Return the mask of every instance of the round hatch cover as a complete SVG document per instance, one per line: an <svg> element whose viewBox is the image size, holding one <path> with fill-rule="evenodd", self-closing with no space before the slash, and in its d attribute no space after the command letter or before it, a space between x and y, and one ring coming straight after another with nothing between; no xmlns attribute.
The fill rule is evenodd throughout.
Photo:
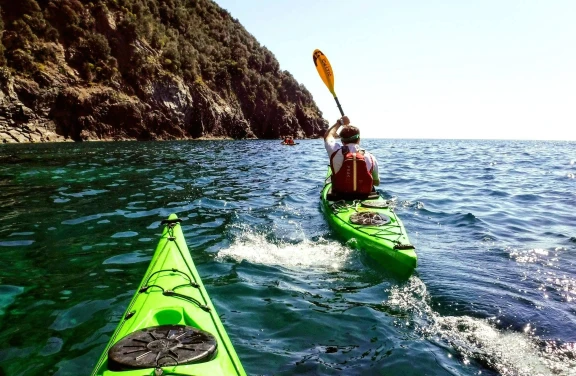
<svg viewBox="0 0 576 376"><path fill-rule="evenodd" d="M180 325L162 325L143 329L129 334L116 343L108 352L108 366L110 370L117 371L131 369L152 368L162 366L171 366L202 362L210 359L215 353L217 346L217 342L214 336L209 333L190 326Z"/></svg>
<svg viewBox="0 0 576 376"><path fill-rule="evenodd" d="M379 213L368 211L358 212L350 216L350 222L354 224L360 225L373 226L379 226L384 225L390 223L390 219L389 217Z"/></svg>
<svg viewBox="0 0 576 376"><path fill-rule="evenodd" d="M361 204L362 206L370 208L387 208L390 206L389 205L388 201L382 200L365 200L361 202Z"/></svg>

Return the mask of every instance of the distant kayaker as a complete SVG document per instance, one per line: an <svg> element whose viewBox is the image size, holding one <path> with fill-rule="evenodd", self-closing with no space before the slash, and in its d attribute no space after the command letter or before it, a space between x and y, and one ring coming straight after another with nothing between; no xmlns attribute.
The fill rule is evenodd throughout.
<svg viewBox="0 0 576 376"><path fill-rule="evenodd" d="M360 132L357 127L350 125L350 121L347 116L343 116L325 132L324 139L325 147L329 155L332 174L333 191L336 193L342 193L362 196L367 195L373 190L373 186L379 185L378 164L376 158L371 154L360 147ZM335 142L338 136L341 140L342 144ZM340 126L343 126L339 136L337 132Z"/></svg>

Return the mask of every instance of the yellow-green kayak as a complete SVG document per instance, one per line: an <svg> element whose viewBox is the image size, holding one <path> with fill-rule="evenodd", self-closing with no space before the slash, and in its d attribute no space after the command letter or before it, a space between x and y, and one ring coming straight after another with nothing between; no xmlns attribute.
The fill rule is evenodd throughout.
<svg viewBox="0 0 576 376"><path fill-rule="evenodd" d="M321 193L322 209L331 227L337 235L347 241L353 240L352 245L366 252L366 254L394 274L400 277L409 277L417 266L417 257L414 246L410 244L406 231L400 219L393 210L388 201L383 198L376 192L367 197L358 198L342 197L332 193L331 170L329 167L327 177Z"/></svg>
<svg viewBox="0 0 576 376"><path fill-rule="evenodd" d="M196 375L216 376L221 375L246 375L240 361L202 282L191 257L177 216L173 214L163 222L164 228L163 233L147 271L122 319L105 349L92 374L93 376Z"/></svg>

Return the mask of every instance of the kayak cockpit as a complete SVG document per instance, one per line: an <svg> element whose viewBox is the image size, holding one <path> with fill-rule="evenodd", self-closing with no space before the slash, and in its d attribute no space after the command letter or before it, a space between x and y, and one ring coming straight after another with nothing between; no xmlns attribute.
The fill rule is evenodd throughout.
<svg viewBox="0 0 576 376"><path fill-rule="evenodd" d="M339 201L343 200L347 201L354 200L377 200L380 196L378 192L374 190L368 194L343 193L335 192L332 190L332 186L330 186L326 194L326 199L329 201Z"/></svg>

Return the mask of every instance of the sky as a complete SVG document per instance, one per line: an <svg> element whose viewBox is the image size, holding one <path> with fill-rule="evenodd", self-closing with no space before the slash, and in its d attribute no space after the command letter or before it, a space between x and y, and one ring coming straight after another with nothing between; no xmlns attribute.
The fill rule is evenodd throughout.
<svg viewBox="0 0 576 376"><path fill-rule="evenodd" d="M310 91L324 117L332 125L340 116L333 97L318 75L312 60L313 50L320 49L330 61L335 79L335 91L345 113L365 138L483 139L576 140L576 0L570 0L303 0L215 0L218 5L228 10L258 41L275 55L282 70L287 70Z"/></svg>

